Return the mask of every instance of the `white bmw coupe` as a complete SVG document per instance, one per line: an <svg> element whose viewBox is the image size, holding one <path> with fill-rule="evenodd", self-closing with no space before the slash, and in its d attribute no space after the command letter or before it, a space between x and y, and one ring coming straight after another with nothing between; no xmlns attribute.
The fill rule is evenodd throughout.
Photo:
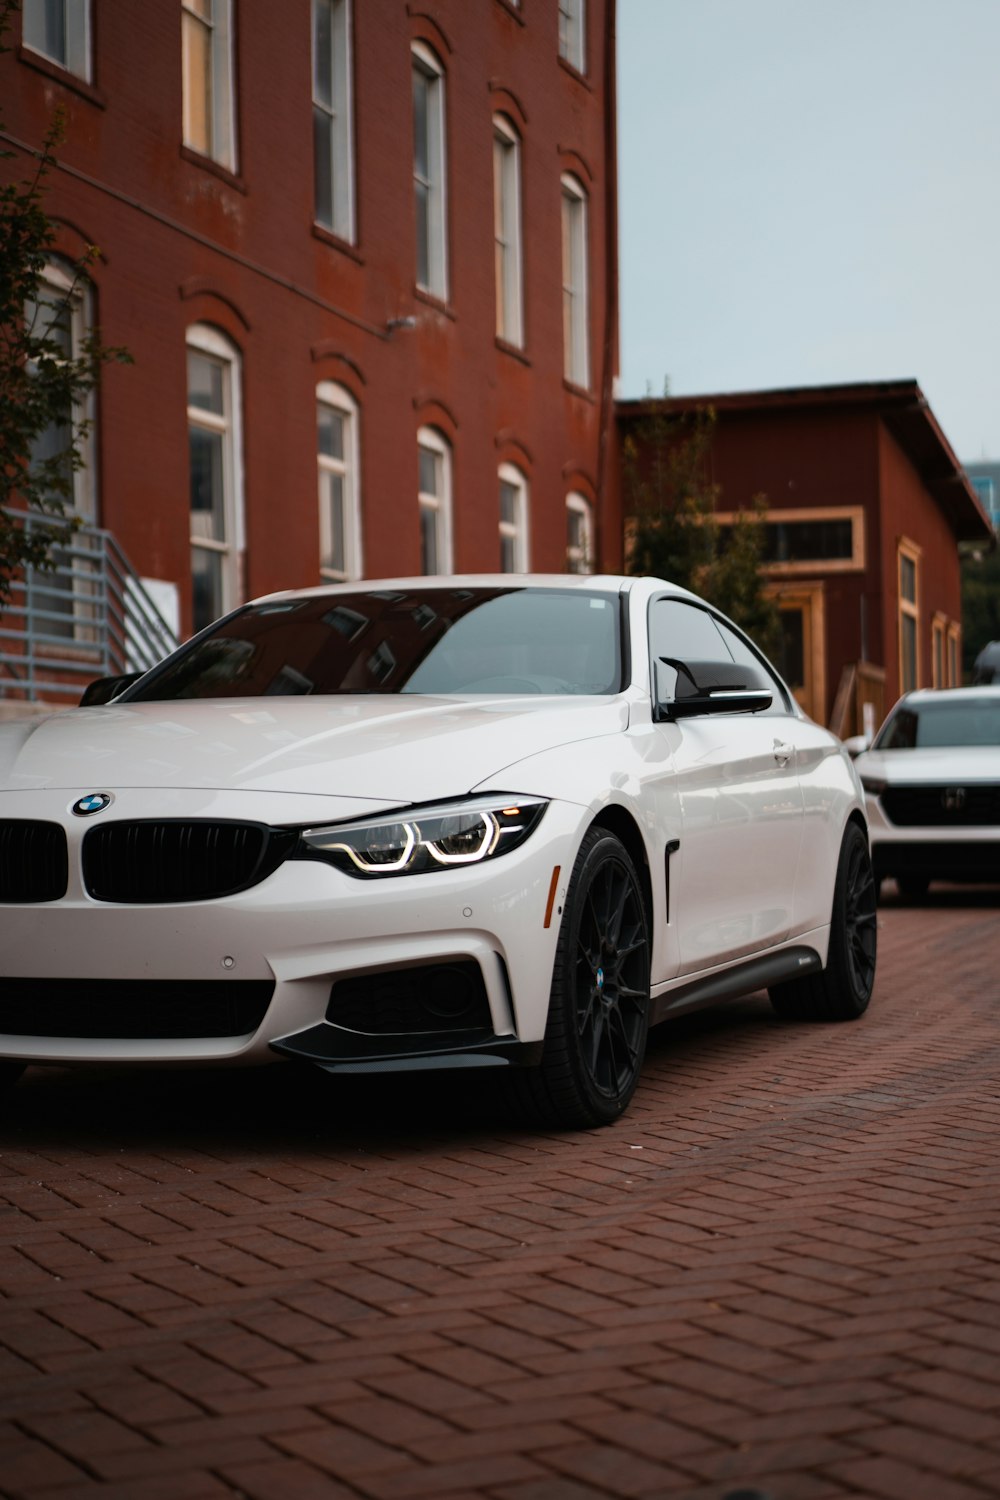
<svg viewBox="0 0 1000 1500"><path fill-rule="evenodd" d="M523 1111L550 1124L587 1128L616 1120L636 1089L649 1026L677 1013L766 989L781 1017L830 1020L857 1018L869 1004L876 964L875 899L863 791L840 741L804 715L774 669L730 622L693 595L654 578L505 575L391 580L276 594L239 607L103 704L99 687L80 708L0 727L0 1072L10 1081L28 1064L310 1061L333 1074L464 1068L500 1070Z"/></svg>

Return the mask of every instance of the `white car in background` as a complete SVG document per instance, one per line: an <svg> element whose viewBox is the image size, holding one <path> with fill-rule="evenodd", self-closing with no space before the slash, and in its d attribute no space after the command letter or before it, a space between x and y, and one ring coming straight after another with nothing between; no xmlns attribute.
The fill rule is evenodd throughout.
<svg viewBox="0 0 1000 1500"><path fill-rule="evenodd" d="M876 881L892 876L905 898L920 899L934 880L957 882L1000 882L1000 685L943 690L927 689L908 693L897 702L869 748L855 762L866 793Z"/></svg>
<svg viewBox="0 0 1000 1500"><path fill-rule="evenodd" d="M650 1023L766 987L781 1016L849 1020L866 1010L876 967L875 897L861 785L840 742L804 715L772 667L731 623L692 595L654 578L501 575L388 580L278 594L239 607L108 702L0 728L0 1053L9 1078L26 1064L256 1062L295 1057L335 1073L471 1068L501 1071L532 1118L582 1128L617 1119L636 1088Z"/></svg>

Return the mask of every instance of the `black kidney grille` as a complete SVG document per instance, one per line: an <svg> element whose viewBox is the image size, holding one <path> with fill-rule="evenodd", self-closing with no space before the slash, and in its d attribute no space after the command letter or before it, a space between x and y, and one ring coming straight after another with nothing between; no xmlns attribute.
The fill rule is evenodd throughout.
<svg viewBox="0 0 1000 1500"><path fill-rule="evenodd" d="M257 1031L273 995L274 981L127 980L33 979L0 977L0 1033L29 1036L105 1039L155 1039L238 1037Z"/></svg>
<svg viewBox="0 0 1000 1500"><path fill-rule="evenodd" d="M0 903L33 903L59 900L66 894L68 880L68 863L66 838L61 825L43 821L13 819L0 821Z"/></svg>
<svg viewBox="0 0 1000 1500"><path fill-rule="evenodd" d="M83 842L83 880L89 895L106 902L142 904L213 900L244 890L262 881L280 865L297 843L297 834L253 823L172 820L164 821L142 820L130 822L110 822L88 831Z"/></svg>
<svg viewBox="0 0 1000 1500"><path fill-rule="evenodd" d="M964 785L956 782L947 784L896 786L888 787L881 795L880 800L888 819L897 826L956 827L979 827L1000 826L1000 785L992 784Z"/></svg>

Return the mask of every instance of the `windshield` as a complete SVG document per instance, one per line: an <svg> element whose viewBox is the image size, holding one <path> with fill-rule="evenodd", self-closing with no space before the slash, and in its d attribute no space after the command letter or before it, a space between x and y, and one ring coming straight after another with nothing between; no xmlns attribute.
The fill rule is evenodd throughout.
<svg viewBox="0 0 1000 1500"><path fill-rule="evenodd" d="M880 750L970 746L1000 746L1000 700L970 699L965 701L949 700L899 708L890 718L880 732L871 748Z"/></svg>
<svg viewBox="0 0 1000 1500"><path fill-rule="evenodd" d="M618 595L597 592L517 587L506 588L444 588L395 592L357 592L269 601L246 607L173 655L141 685L124 695L129 701L307 694L609 694L623 687Z"/></svg>

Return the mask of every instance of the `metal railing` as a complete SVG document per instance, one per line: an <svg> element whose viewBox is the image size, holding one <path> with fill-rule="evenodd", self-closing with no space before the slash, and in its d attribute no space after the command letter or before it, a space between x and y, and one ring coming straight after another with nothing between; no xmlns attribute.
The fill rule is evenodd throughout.
<svg viewBox="0 0 1000 1500"><path fill-rule="evenodd" d="M10 600L0 613L0 700L28 702L78 700L83 688L95 678L148 669L178 644L175 635L110 531L81 525L67 545L55 549L53 571L28 568L13 580ZM30 513L7 512L28 529L44 523Z"/></svg>

